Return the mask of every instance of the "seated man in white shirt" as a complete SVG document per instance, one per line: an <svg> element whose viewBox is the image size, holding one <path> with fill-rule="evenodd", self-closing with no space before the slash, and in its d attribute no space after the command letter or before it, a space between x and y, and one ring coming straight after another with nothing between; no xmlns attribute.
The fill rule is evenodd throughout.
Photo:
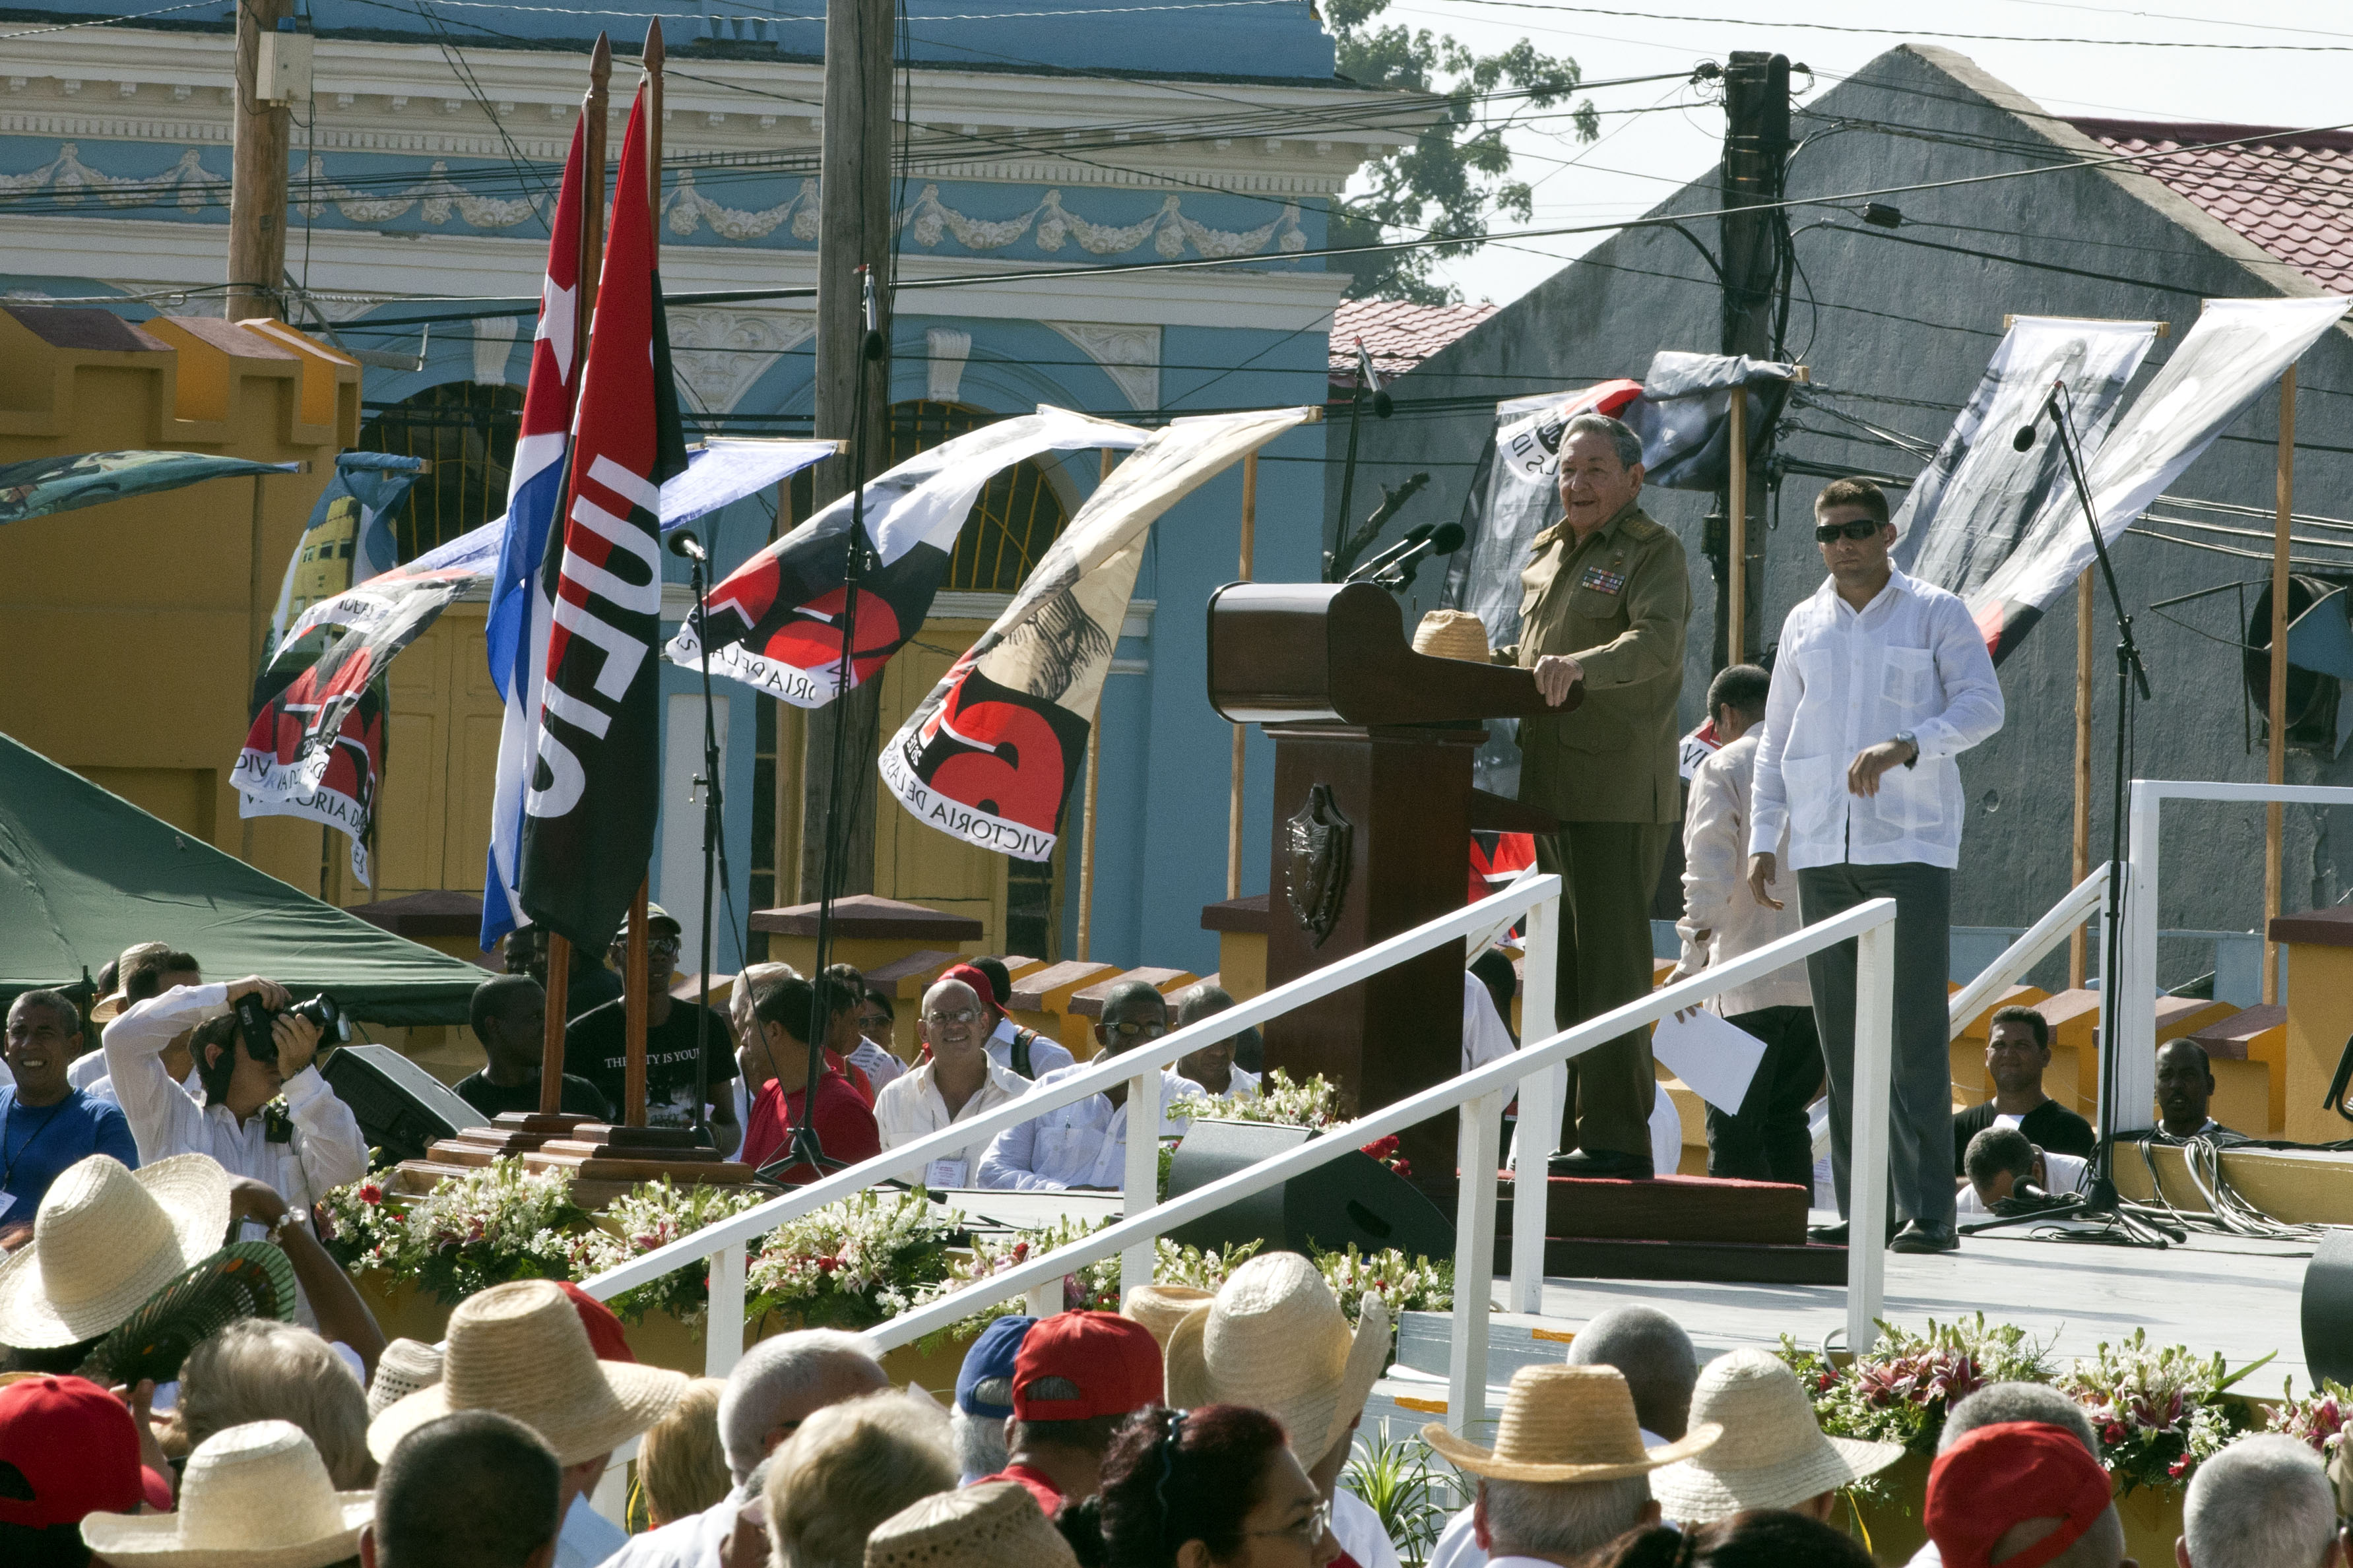
<svg viewBox="0 0 2353 1568"><path fill-rule="evenodd" d="M993 1060L1031 1081L1049 1072L1073 1065L1076 1058L1069 1049L1045 1036L1016 1025L1007 1012L1011 1001L1011 984L1007 967L1000 958L983 957L948 971L944 977L958 978L972 985L992 1019L987 1033L987 1048Z"/></svg>
<svg viewBox="0 0 2353 1568"><path fill-rule="evenodd" d="M144 1163L188 1152L207 1153L233 1173L253 1177L272 1186L290 1204L305 1209L333 1188L359 1179L367 1171L367 1150L355 1119L312 1065L321 1037L319 1026L288 1010L293 1000L284 987L257 975L234 982L177 988L129 1008L105 1027L102 1042L114 1087ZM207 1102L198 1107L174 1080L161 1058L170 1042L193 1025L196 1063ZM255 1056L234 1011L235 1001L251 994L273 1014L269 1044L274 1055ZM286 1104L284 1122L263 1110L282 1095Z"/></svg>
<svg viewBox="0 0 2353 1568"><path fill-rule="evenodd" d="M126 950L117 962L115 991L100 1002L94 1016L102 1024L131 1005L178 987L204 984L196 958L162 942L142 942ZM89 1051L69 1064L67 1075L72 1086L114 1104L116 1100L102 1047ZM162 1058L166 1069L200 1105L204 1090L194 1070L193 1025L165 1047Z"/></svg>
<svg viewBox="0 0 2353 1568"><path fill-rule="evenodd" d="M1021 1097L1032 1086L989 1058L982 1043L988 1016L971 987L959 980L943 979L926 992L919 1022L920 1035L930 1048L928 1059L881 1089L873 1110L882 1149L887 1151ZM988 1145L985 1139L921 1168L912 1167L900 1174L936 1191L974 1186L974 1169Z"/></svg>
<svg viewBox="0 0 2353 1568"><path fill-rule="evenodd" d="M1015 1190L1118 1189L1123 1185L1127 1130L1126 1083L1123 1080L1110 1089L997 1133L980 1163L979 1186ZM1168 1031L1166 1002L1149 984L1137 981L1116 985L1107 996L1095 1033L1103 1053L1115 1056L1160 1038ZM1181 1136L1186 1123L1167 1116L1166 1110L1182 1097L1205 1095L1201 1086L1162 1068L1162 1116L1157 1136ZM1037 1087L1042 1089L1082 1069L1074 1066L1041 1075Z"/></svg>
<svg viewBox="0 0 2353 1568"><path fill-rule="evenodd" d="M1238 1066L1235 1059L1240 1038L1239 1034L1214 1042L1181 1058L1176 1067L1179 1075L1201 1085L1211 1097L1240 1100L1258 1095L1261 1077ZM1180 1028L1235 1006L1235 999L1221 987L1204 982L1189 987L1179 999L1176 1023Z"/></svg>
<svg viewBox="0 0 2353 1568"><path fill-rule="evenodd" d="M2054 1198L2084 1192L2089 1187L2088 1162L2076 1156L2047 1152L2036 1146L2017 1127L1994 1125L1974 1135L1964 1155L1967 1175L1957 1194L1957 1212L1964 1216L1994 1215L1996 1203L2013 1196L2018 1183L2028 1182Z"/></svg>

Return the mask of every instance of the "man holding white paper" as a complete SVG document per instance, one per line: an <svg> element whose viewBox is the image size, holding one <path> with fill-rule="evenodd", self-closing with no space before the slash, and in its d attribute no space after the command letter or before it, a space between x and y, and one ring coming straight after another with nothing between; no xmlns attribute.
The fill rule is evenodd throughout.
<svg viewBox="0 0 2353 1568"><path fill-rule="evenodd" d="M1957 755L1997 733L2004 719L2003 697L1981 632L1958 597L1894 569L1888 553L1895 539L1883 492L1869 479L1837 479L1817 496L1815 534L1829 578L1786 618L1755 763L1749 878L1757 899L1779 906L1769 889L1788 859L1809 924L1884 896L1896 901L1890 1142L1891 1192L1907 1223L1887 1244L1897 1252L1932 1254L1958 1247L1950 1166L1951 1121L1947 993L1950 890L1966 815ZM1833 1172L1841 1215L1849 1214L1857 950L1852 940L1807 959L1829 1083ZM1846 1241L1844 1222L1818 1239Z"/></svg>
<svg viewBox="0 0 2353 1568"><path fill-rule="evenodd" d="M1757 666L1736 664L1717 674L1708 691L1708 709L1721 746L1697 766L1692 781L1683 831L1685 912L1676 927L1683 940L1682 958L1670 982L1681 981L1796 932L1802 922L1791 899L1767 904L1752 890L1746 871L1752 780L1771 677ZM1710 1102L1706 1113L1709 1176L1811 1185L1814 1161L1806 1110L1823 1083L1823 1063L1804 965L1799 960L1763 979L1717 994L1708 1009L1766 1047L1754 1075L1733 1110ZM1776 856L1786 864L1788 847L1786 826L1778 839ZM1768 880L1768 889L1784 896L1789 888Z"/></svg>

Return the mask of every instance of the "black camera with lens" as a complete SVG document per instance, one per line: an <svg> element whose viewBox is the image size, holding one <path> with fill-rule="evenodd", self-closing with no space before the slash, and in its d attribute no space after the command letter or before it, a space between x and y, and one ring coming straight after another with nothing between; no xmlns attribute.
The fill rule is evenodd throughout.
<svg viewBox="0 0 2353 1568"><path fill-rule="evenodd" d="M274 1060L278 1050L271 1032L274 1020L280 1011L307 1019L321 1029L322 1044L348 1040L349 1029L338 1003L331 994L322 993L282 1009L269 1009L257 994L242 995L235 1005L240 1031L248 1055L259 1060Z"/></svg>

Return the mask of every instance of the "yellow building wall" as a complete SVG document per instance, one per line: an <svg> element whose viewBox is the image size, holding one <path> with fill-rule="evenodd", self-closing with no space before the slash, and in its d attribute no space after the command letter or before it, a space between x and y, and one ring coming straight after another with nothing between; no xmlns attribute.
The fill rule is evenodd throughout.
<svg viewBox="0 0 2353 1568"><path fill-rule="evenodd" d="M105 311L0 307L0 464L107 449L178 449L310 465L305 473L218 480L6 525L0 538L0 731L204 839L306 889L317 887L318 827L284 818L241 823L229 778L247 725L254 658L284 570L340 450L358 437L360 367L285 328L167 317L133 326Z"/></svg>

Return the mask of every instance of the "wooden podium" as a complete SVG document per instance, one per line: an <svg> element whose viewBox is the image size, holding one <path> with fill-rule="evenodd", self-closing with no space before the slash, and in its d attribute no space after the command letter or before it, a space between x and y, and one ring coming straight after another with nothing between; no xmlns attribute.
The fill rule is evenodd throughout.
<svg viewBox="0 0 2353 1568"><path fill-rule="evenodd" d="M1209 602L1208 686L1211 706L1230 722L1261 724L1276 745L1266 960L1266 984L1275 986L1464 906L1472 828L1550 833L1557 825L1546 813L1473 789L1472 763L1488 719L1565 711L1582 700L1579 688L1558 709L1546 705L1529 670L1424 656L1411 651L1398 601L1373 584L1231 584ZM1321 1072L1368 1110L1459 1075L1464 955L1460 940L1268 1024L1265 1059L1296 1078ZM1421 1186L1436 1194L1451 1189L1456 1152L1451 1115L1409 1130L1400 1142Z"/></svg>

